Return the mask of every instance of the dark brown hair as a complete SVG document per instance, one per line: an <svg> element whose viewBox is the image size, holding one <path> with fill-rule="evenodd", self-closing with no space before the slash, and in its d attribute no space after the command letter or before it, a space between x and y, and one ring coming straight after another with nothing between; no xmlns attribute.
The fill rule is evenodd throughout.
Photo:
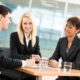
<svg viewBox="0 0 80 80"><path fill-rule="evenodd" d="M80 19L77 17L71 17L66 21L72 24L76 29L80 29Z"/></svg>
<svg viewBox="0 0 80 80"><path fill-rule="evenodd" d="M0 5L0 14L4 16L4 18L6 14L7 16L7 14L12 12L11 9L10 9L7 7L3 5Z"/></svg>

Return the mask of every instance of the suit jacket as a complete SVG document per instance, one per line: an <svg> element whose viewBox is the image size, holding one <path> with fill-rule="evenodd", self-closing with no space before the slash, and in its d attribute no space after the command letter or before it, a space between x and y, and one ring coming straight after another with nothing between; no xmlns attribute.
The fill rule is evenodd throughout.
<svg viewBox="0 0 80 80"><path fill-rule="evenodd" d="M18 38L18 33L17 32L13 32L11 35L10 40L10 57L18 59L24 60L28 58L31 58L29 57L33 54L39 54L41 57L40 51L39 42L39 38L40 37L36 36L36 45L35 43L34 47L32 47L31 42L31 40L29 40L29 43L27 47L26 45L26 41L24 36L24 45L20 43L19 36Z"/></svg>
<svg viewBox="0 0 80 80"><path fill-rule="evenodd" d="M16 59L9 58L3 55L3 51L0 47L0 68L7 68L11 69L14 68L12 69L19 67L23 66L22 65L22 62L20 60Z"/></svg>
<svg viewBox="0 0 80 80"><path fill-rule="evenodd" d="M61 59L62 57L62 68L63 66L63 62L66 61L72 62L72 68L79 69L80 69L80 39L76 36L73 41L72 45L71 46L68 50L67 52L68 38L67 37L61 38L59 40L56 48L54 53L53 54L51 58L50 56L50 59L54 59L58 61L60 57ZM57 77L59 78L55 80L80 80L80 78L78 77Z"/></svg>
<svg viewBox="0 0 80 80"><path fill-rule="evenodd" d="M65 61L73 62L73 68L80 69L80 39L76 36L74 39L72 44L68 51L67 50L68 41L67 37L61 38L59 40L56 48L55 51L50 59L54 59L58 61L60 57L61 58L62 58L63 63Z"/></svg>
<svg viewBox="0 0 80 80"><path fill-rule="evenodd" d="M20 43L20 42L17 32L13 32L10 37L10 57L13 58L17 59L24 60L31 57L32 54L37 54L41 56L40 52L39 43L39 38L40 37L36 36L36 43L34 47L31 46L31 39L29 42L28 46L26 46L25 36L24 39L24 45ZM31 75L25 74L22 72L15 70L8 69L4 70L3 68L3 75L7 75L5 76L15 79L19 80L18 79L20 80ZM28 79L31 80L31 78L32 76Z"/></svg>
<svg viewBox="0 0 80 80"><path fill-rule="evenodd" d="M11 58L7 58L9 57L5 55L6 53L5 54L2 48L0 48L0 78L2 74L5 78L5 75L9 75L13 73L8 73L8 69L15 70L16 70L17 67L21 67L22 65L22 64L21 60Z"/></svg>

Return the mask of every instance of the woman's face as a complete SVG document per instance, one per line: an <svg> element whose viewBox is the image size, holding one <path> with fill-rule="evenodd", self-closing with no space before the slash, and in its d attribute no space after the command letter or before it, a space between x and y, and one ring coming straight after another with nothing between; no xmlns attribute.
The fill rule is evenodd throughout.
<svg viewBox="0 0 80 80"><path fill-rule="evenodd" d="M75 27L69 22L67 22L67 23L64 30L66 36L69 37L75 36L78 32L80 30L75 29L77 28Z"/></svg>
<svg viewBox="0 0 80 80"><path fill-rule="evenodd" d="M27 17L23 17L22 23L22 27L24 32L25 33L29 35L32 31L33 26L32 23L31 19Z"/></svg>

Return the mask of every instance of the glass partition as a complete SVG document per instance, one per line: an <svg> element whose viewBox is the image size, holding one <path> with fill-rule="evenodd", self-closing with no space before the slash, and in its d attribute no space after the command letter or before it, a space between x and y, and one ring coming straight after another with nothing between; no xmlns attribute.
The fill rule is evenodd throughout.
<svg viewBox="0 0 80 80"><path fill-rule="evenodd" d="M79 4L67 3L67 7L66 5L66 2L63 2L55 0L0 0L0 4L3 4L9 7L13 10L12 16L13 24L12 22L9 26L9 29L6 31L0 31L0 45L4 47L10 47L9 44L10 46L9 42L10 44L9 40L10 42L10 33L16 31L17 25L19 15L23 12L23 10L31 11L33 14L35 18L35 21L37 25L37 33L40 39L40 47L42 55L43 56L45 56L50 57L53 53L54 51L58 40L62 35L64 28L66 19L69 17L74 16L79 16L80 14L80 7L79 9L80 5Z"/></svg>

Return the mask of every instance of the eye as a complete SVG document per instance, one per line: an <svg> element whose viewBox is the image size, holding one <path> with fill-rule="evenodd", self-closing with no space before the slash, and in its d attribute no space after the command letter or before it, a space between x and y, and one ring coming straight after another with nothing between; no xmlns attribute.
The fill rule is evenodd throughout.
<svg viewBox="0 0 80 80"><path fill-rule="evenodd" d="M24 25L28 25L26 24L32 25L32 22L26 23L28 22L24 22Z"/></svg>
<svg viewBox="0 0 80 80"><path fill-rule="evenodd" d="M10 22L13 23L12 19L13 18L9 17Z"/></svg>
<svg viewBox="0 0 80 80"><path fill-rule="evenodd" d="M24 25L27 25L26 21L25 23L24 21Z"/></svg>
<svg viewBox="0 0 80 80"><path fill-rule="evenodd" d="M66 26L64 27L71 29L72 29L72 25L66 24Z"/></svg>
<svg viewBox="0 0 80 80"><path fill-rule="evenodd" d="M67 23L65 27L69 26L67 25Z"/></svg>
<svg viewBox="0 0 80 80"><path fill-rule="evenodd" d="M70 27L69 25L69 29L72 29L71 25Z"/></svg>
<svg viewBox="0 0 80 80"><path fill-rule="evenodd" d="M32 22L29 22L29 25L32 25Z"/></svg>

